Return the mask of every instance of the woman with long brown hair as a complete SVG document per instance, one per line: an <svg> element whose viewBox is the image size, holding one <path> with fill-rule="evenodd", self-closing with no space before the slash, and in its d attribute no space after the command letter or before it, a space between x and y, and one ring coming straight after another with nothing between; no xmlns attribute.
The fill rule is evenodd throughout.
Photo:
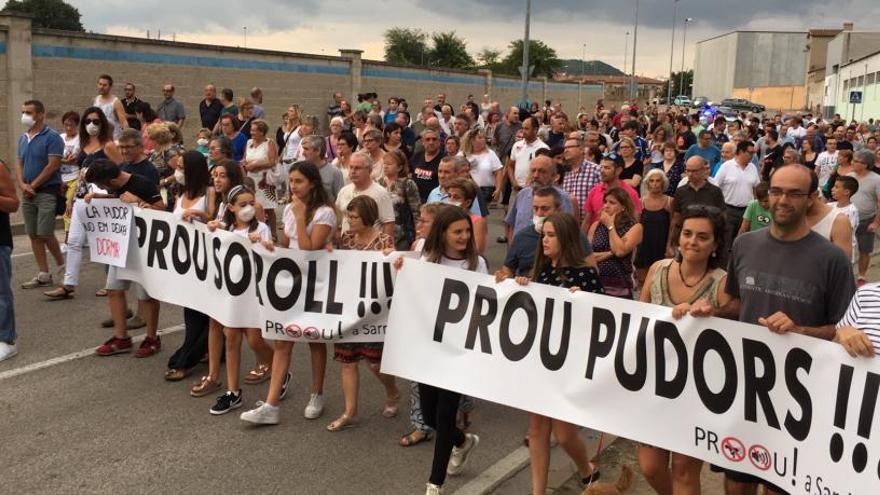
<svg viewBox="0 0 880 495"><path fill-rule="evenodd" d="M633 295L633 253L642 240L643 230L642 225L638 223L633 201L623 189L615 187L606 191L604 195L604 206L598 222L594 222L589 230L588 235L599 270L603 286L608 295L631 299Z"/></svg>

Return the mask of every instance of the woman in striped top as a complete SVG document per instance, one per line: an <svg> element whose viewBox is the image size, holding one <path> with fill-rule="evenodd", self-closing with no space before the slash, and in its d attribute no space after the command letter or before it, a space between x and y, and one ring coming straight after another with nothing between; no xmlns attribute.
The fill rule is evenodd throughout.
<svg viewBox="0 0 880 495"><path fill-rule="evenodd" d="M837 325L834 341L840 343L851 356L871 357L880 354L880 283L869 283L858 289L853 298L846 313Z"/></svg>

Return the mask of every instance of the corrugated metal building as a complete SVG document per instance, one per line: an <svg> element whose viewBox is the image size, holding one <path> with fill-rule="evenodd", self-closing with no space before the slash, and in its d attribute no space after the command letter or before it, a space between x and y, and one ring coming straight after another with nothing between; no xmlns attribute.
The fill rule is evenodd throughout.
<svg viewBox="0 0 880 495"><path fill-rule="evenodd" d="M697 42L694 70L694 84L692 94L696 96L705 96L715 101L730 97L743 98L765 105L768 109L794 109L803 107L805 99L807 32L735 31Z"/></svg>

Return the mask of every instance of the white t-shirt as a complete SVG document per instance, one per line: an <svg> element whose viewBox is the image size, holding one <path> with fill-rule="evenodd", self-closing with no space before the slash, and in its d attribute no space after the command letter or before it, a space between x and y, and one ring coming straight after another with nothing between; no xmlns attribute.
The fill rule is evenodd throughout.
<svg viewBox="0 0 880 495"><path fill-rule="evenodd" d="M267 224L259 222L256 231L259 235L261 241L271 240L272 238L271 231ZM243 237L249 237L250 232L248 228L232 230L233 233L239 235Z"/></svg>
<svg viewBox="0 0 880 495"><path fill-rule="evenodd" d="M532 160L539 149L550 149L541 139L537 139L530 144L523 140L517 141L513 146L511 150L510 159L514 161L515 165L515 177L519 186L526 187L526 180L529 174L530 166Z"/></svg>
<svg viewBox="0 0 880 495"><path fill-rule="evenodd" d="M468 270L468 263L466 259L455 259L444 256L439 261L440 265L461 269ZM488 274L488 269L485 260L482 256L478 256L478 266L472 271L479 273ZM423 255L419 260L426 261L426 259Z"/></svg>
<svg viewBox="0 0 880 495"><path fill-rule="evenodd" d="M289 136L285 136L286 143L282 152L282 160L287 163L291 164L300 159L299 158L301 153L301 147L302 137L299 131L299 127L292 131Z"/></svg>
<svg viewBox="0 0 880 495"><path fill-rule="evenodd" d="M315 225L326 225L330 227L328 239L332 239L333 233L337 224L337 217L333 208L326 206L320 206L314 213L312 220L306 225L306 231L310 236ZM296 219L291 203L285 206L283 214L283 230L286 236L290 239L290 243L289 247L292 249L299 249L298 238L296 226Z"/></svg>
<svg viewBox="0 0 880 495"><path fill-rule="evenodd" d="M495 183L495 173L503 167L501 161L493 150L488 149L483 152L478 154L472 154L468 160L470 164L470 173L472 178L479 187L494 187Z"/></svg>
<svg viewBox="0 0 880 495"><path fill-rule="evenodd" d="M360 195L366 195L371 197L377 202L379 215L379 223L382 224L395 222L394 208L392 198L385 188L375 182L371 182L370 186L366 189L362 191L356 191L355 184L349 184L343 187L337 196L336 202L337 210L341 212L342 216L342 230L347 231L349 227L347 217L345 214L348 205L353 198Z"/></svg>
<svg viewBox="0 0 880 495"><path fill-rule="evenodd" d="M824 187L830 178L837 165L837 151L832 152L823 151L817 157L815 165L815 170L819 179L819 188Z"/></svg>
<svg viewBox="0 0 880 495"><path fill-rule="evenodd" d="M80 148L80 140L78 135L69 136L65 133L60 135L64 142L64 147L63 158L75 157L79 154ZM64 183L69 182L78 178L80 167L75 163L70 164L62 164L61 168L62 180Z"/></svg>
<svg viewBox="0 0 880 495"><path fill-rule="evenodd" d="M852 228L852 262L855 263L858 257L858 252L856 236L856 232L859 222L859 217L857 208L852 204L850 204L845 207L838 207L837 202L828 203L829 206L835 209L839 212L846 215Z"/></svg>
<svg viewBox="0 0 880 495"><path fill-rule="evenodd" d="M743 170L734 159L730 159L722 164L715 176L718 187L722 190L725 202L730 205L738 207L745 207L754 197L754 189L760 182L760 178L756 167L752 166L749 162Z"/></svg>

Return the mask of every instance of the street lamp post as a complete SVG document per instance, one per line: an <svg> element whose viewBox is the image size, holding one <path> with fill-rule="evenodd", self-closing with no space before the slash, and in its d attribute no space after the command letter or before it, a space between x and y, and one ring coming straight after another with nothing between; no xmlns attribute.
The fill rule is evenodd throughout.
<svg viewBox="0 0 880 495"><path fill-rule="evenodd" d="M522 104L526 106L528 99L529 69L529 47L530 43L529 38L530 16L531 0L527 0L526 5L525 28L524 32L523 49L522 74Z"/></svg>
<svg viewBox="0 0 880 495"><path fill-rule="evenodd" d="M682 94L686 94L687 92L684 86L684 77L685 57L686 39L687 27L689 23L694 21L694 19L690 17L686 17L684 21L683 36L682 59L681 71L680 76L680 89Z"/></svg>
<svg viewBox="0 0 880 495"><path fill-rule="evenodd" d="M243 27L244 37L244 42L243 47L246 48L247 48L247 27L245 26Z"/></svg>
<svg viewBox="0 0 880 495"><path fill-rule="evenodd" d="M636 0L633 39L633 48L631 76L631 84L629 94L631 104L635 101L637 95L636 72L637 37L639 16L639 10L640 0Z"/></svg>
<svg viewBox="0 0 880 495"><path fill-rule="evenodd" d="M667 106L671 106L671 99L673 75L673 61L674 47L675 31L676 15L676 11L678 0L673 0L673 11L671 43L670 54L669 74L669 78L667 86Z"/></svg>

